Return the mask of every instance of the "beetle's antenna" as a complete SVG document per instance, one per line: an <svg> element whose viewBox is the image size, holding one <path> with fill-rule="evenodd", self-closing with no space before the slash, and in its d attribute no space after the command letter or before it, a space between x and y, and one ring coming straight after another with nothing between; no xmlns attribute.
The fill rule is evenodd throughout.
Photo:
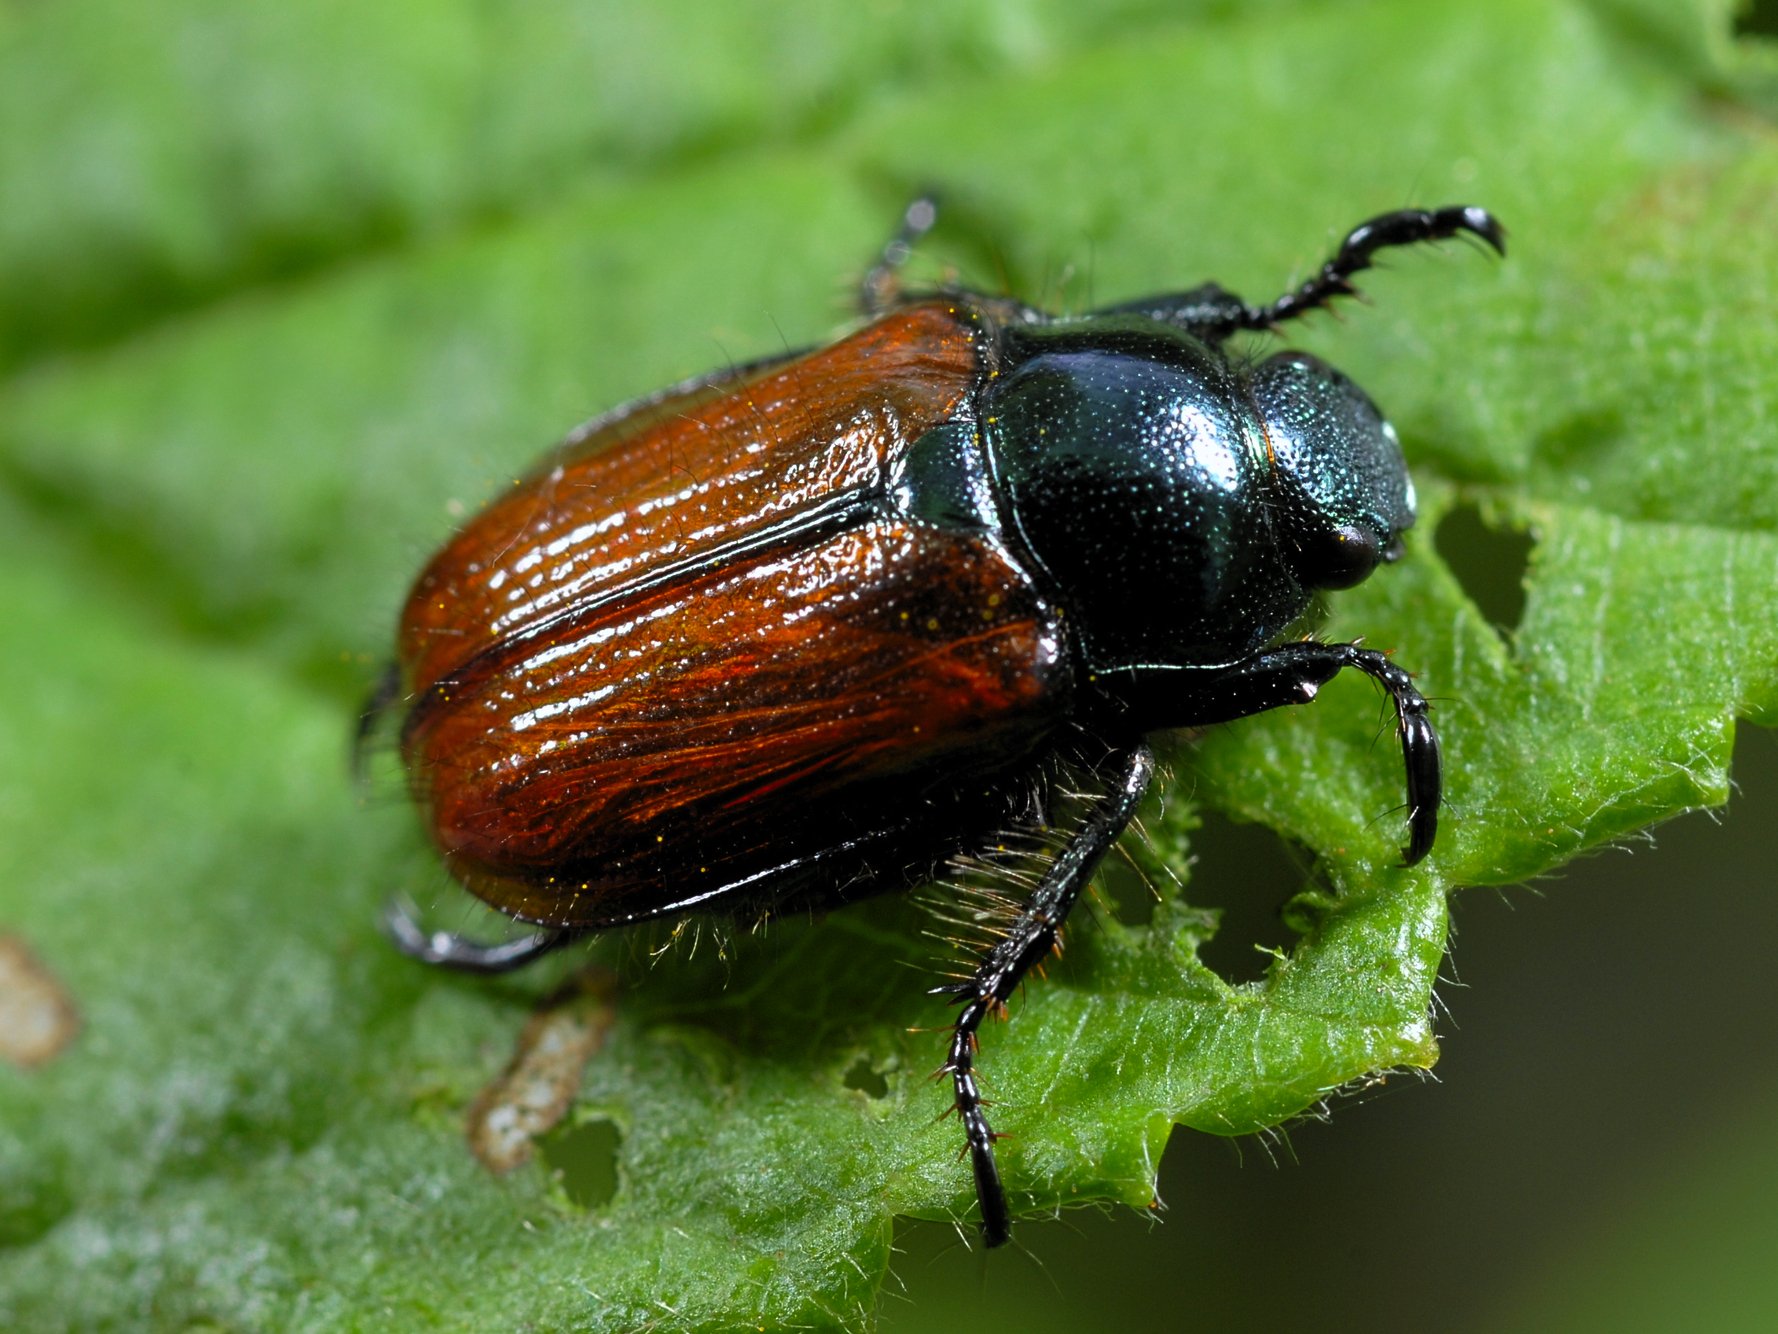
<svg viewBox="0 0 1778 1334"><path fill-rule="evenodd" d="M927 191L909 203L897 230L883 248L879 260L867 273L860 287L860 305L863 313L869 320L878 318L899 304L902 293L900 273L910 257L915 246L934 226L937 218L938 202L935 194Z"/></svg>

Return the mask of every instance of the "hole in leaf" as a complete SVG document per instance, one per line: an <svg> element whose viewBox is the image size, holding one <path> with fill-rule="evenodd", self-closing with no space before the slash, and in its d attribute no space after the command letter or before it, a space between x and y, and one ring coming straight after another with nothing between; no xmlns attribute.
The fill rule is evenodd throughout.
<svg viewBox="0 0 1778 1334"><path fill-rule="evenodd" d="M1143 874L1120 857L1112 856L1102 865L1094 883L1100 902L1106 906L1118 922L1133 929L1145 928L1152 923L1156 906L1156 898Z"/></svg>
<svg viewBox="0 0 1778 1334"><path fill-rule="evenodd" d="M867 1056L861 1055L844 1074L842 1082L846 1088L862 1092L872 1099L881 1099L889 1093L889 1085L885 1075L874 1068Z"/></svg>
<svg viewBox="0 0 1778 1334"><path fill-rule="evenodd" d="M1264 825L1236 822L1208 808L1202 812L1202 824L1192 837L1195 860L1187 893L1193 905L1219 907L1221 911L1219 930L1199 951L1200 960L1232 984L1262 978L1272 960L1266 950L1290 951L1296 938L1280 918L1281 907L1302 887L1306 875L1301 856L1286 840Z"/></svg>
<svg viewBox="0 0 1778 1334"><path fill-rule="evenodd" d="M606 1118L595 1118L567 1128L553 1131L542 1139L539 1146L542 1159L548 1170L557 1175L568 1198L581 1208L596 1209L610 1202L619 1187L618 1152L623 1135L616 1123Z"/></svg>
<svg viewBox="0 0 1778 1334"><path fill-rule="evenodd" d="M1462 505L1452 510L1440 523L1435 534L1435 548L1483 615L1504 634L1516 630L1525 608L1525 579L1534 542L1527 532L1489 525L1474 505Z"/></svg>
<svg viewBox="0 0 1778 1334"><path fill-rule="evenodd" d="M1778 37L1778 0L1753 0L1734 20L1734 32L1738 36Z"/></svg>

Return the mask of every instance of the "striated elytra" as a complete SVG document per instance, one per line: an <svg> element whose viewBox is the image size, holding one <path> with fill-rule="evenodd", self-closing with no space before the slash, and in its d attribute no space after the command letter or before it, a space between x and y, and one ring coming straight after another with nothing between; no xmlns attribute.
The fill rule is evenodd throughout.
<svg viewBox="0 0 1778 1334"><path fill-rule="evenodd" d="M1053 948L1072 904L1132 817L1153 775L1150 732L1220 722L1307 700L1344 667L1371 675L1393 699L1406 774L1409 864L1433 846L1442 781L1428 705L1404 669L1368 647L1282 637L1319 590L1349 588L1398 555L1415 499L1395 433L1367 395L1336 369L1300 351L1231 359L1231 336L1270 330L1343 294L1380 249L1471 234L1504 252L1504 229L1479 207L1394 211L1361 224L1300 288L1256 307L1214 284L1063 318L965 289L905 295L896 269L935 214L919 200L864 285L866 327L829 347L725 369L618 408L586 425L452 537L417 579L400 621L397 666L366 712L363 731L396 707L410 786L449 869L473 894L538 930L499 945L424 930L399 906L387 919L399 947L429 963L485 973L518 967L584 933L695 910L749 916L836 904L917 883L1007 825L1039 818L1059 764L1092 772L1096 791L1035 887L964 980L937 988L958 1002L947 1064L990 1247L1008 1240L1011 1218L975 1073L977 1028Z"/></svg>

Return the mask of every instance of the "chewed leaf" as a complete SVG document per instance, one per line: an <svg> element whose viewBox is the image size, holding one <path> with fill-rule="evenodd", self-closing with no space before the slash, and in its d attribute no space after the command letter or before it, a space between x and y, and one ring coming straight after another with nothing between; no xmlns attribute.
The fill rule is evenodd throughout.
<svg viewBox="0 0 1778 1334"><path fill-rule="evenodd" d="M1120 882L1075 920L1064 955L983 1033L981 1060L1014 1207L1035 1215L1093 1200L1147 1207L1169 1127L1236 1135L1276 1125L1387 1069L1430 1067L1449 888L1510 882L1725 794L1735 722L1778 717L1778 161L1760 52L1732 42L1720 3L1228 5L948 6L925 27L837 17L829 6L673 7L620 23L599 6L542 5L491 24L476 6L156 6L65 0L0 17L0 367L0 929L79 1012L48 1060L0 1062L0 1326L717 1328L869 1325L900 1216L967 1219L975 1205L937 1068L948 1010L925 993L950 962L922 905L906 896L748 932L700 922L676 941L614 935L591 951L618 978L609 1004L545 1005L584 954L497 984L438 976L394 955L375 929L382 901L404 891L451 927L472 914L417 834L386 756L362 794L350 786L346 741L413 570L449 529L579 419L691 373L825 338L906 197L936 183L948 210L914 269L1074 309L1214 279L1257 302L1300 282L1352 222L1407 202L1485 204L1513 230L1509 260L1447 248L1390 256L1353 301L1291 334L1364 385L1400 428L1422 499L1406 559L1329 602L1326 633L1392 652L1434 702L1450 774L1440 843L1422 866L1401 870L1401 775L1385 701L1366 680L1335 680L1314 703L1181 741ZM1271 826L1301 869L1266 957L1225 977L1198 955L1244 885L1191 878L1201 810ZM1511 563L1503 591L1458 546L1494 535ZM502 1175L476 1160L464 1124L492 1110Z"/></svg>

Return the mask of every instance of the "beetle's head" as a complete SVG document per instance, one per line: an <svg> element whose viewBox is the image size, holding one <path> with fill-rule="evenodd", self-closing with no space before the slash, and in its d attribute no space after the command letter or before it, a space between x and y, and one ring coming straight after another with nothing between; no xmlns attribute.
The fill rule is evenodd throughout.
<svg viewBox="0 0 1778 1334"><path fill-rule="evenodd" d="M1335 368L1306 353L1286 350L1267 359L1250 373L1248 389L1257 408L1272 478L1274 529L1292 573L1305 589L1344 589L1363 581L1380 563L1398 558L1401 534L1415 522L1415 496L1396 433L1364 391Z"/></svg>
<svg viewBox="0 0 1778 1334"><path fill-rule="evenodd" d="M1367 396L1343 375L1306 354L1285 351L1245 370L1212 345L1152 321L1113 315L1008 334L1008 368L986 397L982 429L1007 511L1008 526L1066 610L1093 668L1141 663L1212 664L1232 661L1273 641L1305 610L1314 590L1350 587L1396 553L1398 536L1413 520L1413 496L1396 436Z"/></svg>

